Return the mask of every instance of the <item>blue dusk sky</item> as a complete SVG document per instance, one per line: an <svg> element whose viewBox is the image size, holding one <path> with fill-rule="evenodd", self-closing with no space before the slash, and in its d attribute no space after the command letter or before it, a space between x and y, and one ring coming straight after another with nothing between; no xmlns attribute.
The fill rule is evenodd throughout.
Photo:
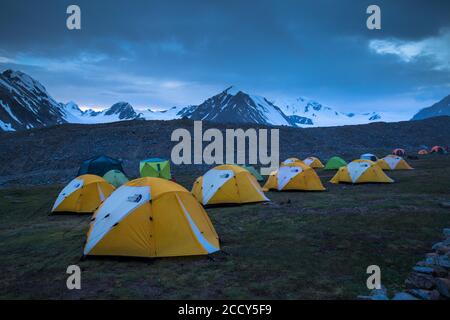
<svg viewBox="0 0 450 320"><path fill-rule="evenodd" d="M407 117L450 93L450 1L430 1L398 0L378 1L318 0L314 1L218 0L151 1L147 0L73 1L58 0L52 1L2 0L0 6L0 70L10 68L28 73L42 83L56 100L64 102L73 101L84 107L105 108L118 101L127 101L137 108L182 106L196 104L232 85L250 93L262 95L272 99L286 99L305 96L345 112L384 111ZM70 31L66 27L66 9L72 3L81 7L81 30ZM366 26L366 9L371 3L381 7L381 30L368 30Z"/></svg>

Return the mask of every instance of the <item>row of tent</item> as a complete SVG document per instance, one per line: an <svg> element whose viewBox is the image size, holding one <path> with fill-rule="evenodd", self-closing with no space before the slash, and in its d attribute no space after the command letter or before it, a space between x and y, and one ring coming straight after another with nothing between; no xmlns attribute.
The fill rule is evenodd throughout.
<svg viewBox="0 0 450 320"><path fill-rule="evenodd" d="M78 171L77 176L88 174L94 175L102 177L113 186L118 187L129 181L129 180L123 168L121 161L104 155L102 155L83 161ZM141 177L157 177L170 180L172 177L170 167L170 161L158 158L151 158L140 161L139 170Z"/></svg>
<svg viewBox="0 0 450 320"><path fill-rule="evenodd" d="M94 174L102 177L114 186L118 187L129 181L120 160L103 155L83 161L78 172L77 176L85 174ZM171 180L172 177L169 160L158 158L151 158L140 161L139 167L140 177L156 177ZM316 157L309 157L303 160L303 163L315 169L335 170L347 165L346 161L338 156L334 156L329 159L325 165ZM446 148L439 146L435 146L429 150L425 149L421 149L418 154L423 155L431 153L438 153L442 154L447 153ZM263 181L263 177L259 173L252 165L242 165L242 167L248 171L259 181ZM397 148L392 151L392 155L405 157L406 153L405 149ZM378 161L377 157L371 154L364 154L360 158L373 161ZM387 169L385 165L382 169Z"/></svg>
<svg viewBox="0 0 450 320"><path fill-rule="evenodd" d="M91 161L80 168L81 175L70 182L59 194L52 209L53 213L71 212L82 213L93 213L83 252L85 256L100 255L147 257L164 257L209 254L220 250L219 238L203 206L225 204L238 204L270 201L263 192L271 190L302 190L321 191L325 190L318 175L312 167L325 167L318 158L309 157L304 161L294 158L289 158L282 163L279 169L272 173L262 188L253 173L241 166L233 165L220 165L208 171L196 180L190 192L180 185L167 179L151 177L145 177L126 182L117 188L99 175L106 171L105 175L112 170L120 171L120 167L111 168L107 163L118 165L110 160ZM383 164L387 170L398 169L412 169L401 157L390 155L375 162L365 159L359 159L347 164L341 158L330 159L327 164L334 165L338 170L331 183L393 182L382 170ZM89 170L96 171L98 175L82 173Z"/></svg>
<svg viewBox="0 0 450 320"><path fill-rule="evenodd" d="M449 152L449 148L448 146L444 148L444 147L437 145L429 149L425 146L422 146L418 152L416 153L419 155L423 155L436 153L441 154L445 154ZM393 150L392 154L394 155L401 156L403 157L407 155L405 149L399 148Z"/></svg>

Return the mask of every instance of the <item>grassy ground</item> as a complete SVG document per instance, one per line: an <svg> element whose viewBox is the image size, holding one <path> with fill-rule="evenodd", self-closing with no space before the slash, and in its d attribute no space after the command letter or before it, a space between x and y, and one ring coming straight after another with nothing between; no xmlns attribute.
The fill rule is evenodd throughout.
<svg viewBox="0 0 450 320"><path fill-rule="evenodd" d="M439 206L440 202L450 200L450 156L441 156L410 162L417 169L413 171L387 173L397 181L390 185L332 185L327 182L333 173L318 171L329 191L320 193L294 192L283 193L273 192L267 193L273 203L220 208L212 208L207 210L222 241L224 252L209 257L196 257L157 259L122 259L112 258L80 260L90 216L47 216L61 186L54 186L0 190L0 298L45 298L90 299L94 298L211 299L264 298L281 299L352 299L359 294L366 294L366 267L374 263L381 267L383 283L391 292L400 289L412 265L423 257L433 243L439 239L442 228L450 226L450 210ZM66 290L66 267L76 263L82 268L82 290ZM195 177L177 177L180 182L189 188Z"/></svg>

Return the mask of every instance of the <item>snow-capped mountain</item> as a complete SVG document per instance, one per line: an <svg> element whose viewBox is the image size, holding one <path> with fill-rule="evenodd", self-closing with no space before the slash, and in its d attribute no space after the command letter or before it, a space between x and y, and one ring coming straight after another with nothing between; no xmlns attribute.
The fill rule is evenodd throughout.
<svg viewBox="0 0 450 320"><path fill-rule="evenodd" d="M24 73L19 71L7 70L0 74L0 129L4 131L14 131L65 123L64 114L60 109L60 105L54 100L40 83Z"/></svg>
<svg viewBox="0 0 450 320"><path fill-rule="evenodd" d="M186 107L178 113L179 116L195 120L201 120L217 122L240 123L252 123L268 125L282 125L291 126L292 124L289 118L275 105L265 98L257 95L250 95L234 87L230 87L222 92L208 99L198 106L194 106Z"/></svg>
<svg viewBox="0 0 450 320"><path fill-rule="evenodd" d="M146 120L171 120L181 118L181 111L186 108L182 108L174 106L173 108L167 109L153 108L155 109L148 108L143 110L139 109L138 110L140 117Z"/></svg>
<svg viewBox="0 0 450 320"><path fill-rule="evenodd" d="M65 121L72 123L90 124L97 123L106 123L129 120L141 119L141 117L128 102L119 102L106 109L101 111L97 111L90 109L82 111L73 101L61 106L61 107L65 114Z"/></svg>
<svg viewBox="0 0 450 320"><path fill-rule="evenodd" d="M101 111L97 111L90 109L82 111L76 103L72 102L65 104L59 104L64 114L64 119L70 123L90 124L99 123L106 123L130 120L170 120L178 118L177 114L181 109L177 107L173 107L167 110L163 109L136 109L127 102L119 102L106 109Z"/></svg>
<svg viewBox="0 0 450 320"><path fill-rule="evenodd" d="M358 124L368 123L383 120L382 114L374 112L358 114L352 113L345 113L337 111L330 107L321 104L321 103L302 97L296 99L284 101L275 101L274 103L278 105L290 119L293 124L300 127L313 127L334 126Z"/></svg>
<svg viewBox="0 0 450 320"><path fill-rule="evenodd" d="M432 117L443 116L450 116L450 95L449 95L444 98L438 102L429 107L422 109L416 114L413 116L412 120L420 120Z"/></svg>
<svg viewBox="0 0 450 320"><path fill-rule="evenodd" d="M367 123L386 119L380 113L367 113L361 114L343 113L315 101L304 98L300 98L288 101L272 101L264 97L247 93L235 87L230 87L199 104L186 107L173 107L166 110L159 108L150 108L136 109L127 102L119 102L104 110L98 111L90 109L82 110L74 101L65 104L56 102L39 82L19 71L8 70L0 74L0 131L11 131L27 129L65 123L79 123L84 124L105 123L129 120L169 120L181 118L227 123L250 123L262 125L279 125L299 127L335 126Z"/></svg>

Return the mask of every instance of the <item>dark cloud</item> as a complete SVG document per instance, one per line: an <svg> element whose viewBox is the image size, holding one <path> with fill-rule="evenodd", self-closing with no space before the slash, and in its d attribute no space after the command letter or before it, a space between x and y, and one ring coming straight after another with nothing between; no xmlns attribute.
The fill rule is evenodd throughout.
<svg viewBox="0 0 450 320"><path fill-rule="evenodd" d="M364 106L368 100L395 99L406 95L418 101L425 95L432 100L448 93L449 71L435 68L436 57L424 54L407 63L394 54L378 54L368 46L372 40L390 39L396 43L407 42L414 43L442 35L442 30L450 27L450 1L353 1L347 0L297 1L240 0L217 1L156 1L140 0L86 1L44 1L8 0L2 2L0 13L0 68L13 67L30 72L45 84L57 98L101 105L111 104L117 96L140 105L166 104L195 103L229 84L235 84L260 93L270 92L282 95L308 95L322 101L339 104L341 108ZM82 31L70 31L65 28L66 9L69 4L78 4L82 10ZM382 8L382 30L370 31L366 28L366 7L375 3ZM178 97L167 83L180 83Z"/></svg>

